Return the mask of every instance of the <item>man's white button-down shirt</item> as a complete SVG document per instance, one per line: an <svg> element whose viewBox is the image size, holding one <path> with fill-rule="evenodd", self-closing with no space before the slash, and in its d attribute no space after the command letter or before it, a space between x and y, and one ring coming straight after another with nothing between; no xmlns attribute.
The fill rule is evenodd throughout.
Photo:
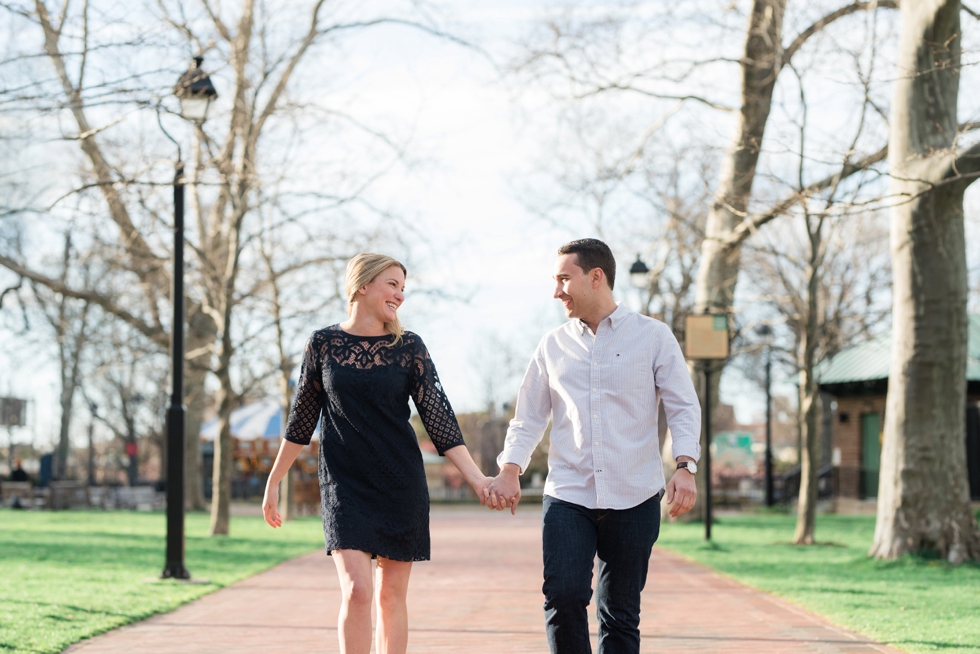
<svg viewBox="0 0 980 654"><path fill-rule="evenodd" d="M622 305L599 324L594 334L583 321L573 320L547 334L537 346L520 389L514 419L510 422L503 451L498 458L498 464L514 463L525 470L551 419L553 423L549 451L549 473L543 493L588 508L629 509L656 495L665 485L658 435L658 403L662 401L673 441L673 457L688 456L696 460L700 457L701 408L679 345L666 323L632 312Z"/></svg>

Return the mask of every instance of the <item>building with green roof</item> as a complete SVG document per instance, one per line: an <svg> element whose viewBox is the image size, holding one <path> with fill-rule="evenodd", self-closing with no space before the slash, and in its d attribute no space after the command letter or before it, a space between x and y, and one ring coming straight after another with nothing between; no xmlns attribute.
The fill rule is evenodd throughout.
<svg viewBox="0 0 980 654"><path fill-rule="evenodd" d="M820 391L834 397L830 435L831 457L834 473L836 495L843 499L866 500L876 499L886 397L891 359L891 331L854 345L819 363L815 372ZM967 378L966 447L971 494L975 500L980 500L980 413L976 404L980 399L980 315L972 315L969 322Z"/></svg>

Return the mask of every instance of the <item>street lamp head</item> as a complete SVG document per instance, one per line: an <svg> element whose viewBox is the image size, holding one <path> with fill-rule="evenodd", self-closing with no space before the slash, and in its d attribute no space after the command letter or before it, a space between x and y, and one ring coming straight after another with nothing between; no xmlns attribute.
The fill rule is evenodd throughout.
<svg viewBox="0 0 980 654"><path fill-rule="evenodd" d="M209 77L201 68L203 56L196 56L190 68L179 79L174 91L180 102L181 109L180 113L183 118L201 124L206 120L211 103L218 95Z"/></svg>
<svg viewBox="0 0 980 654"><path fill-rule="evenodd" d="M636 260L631 266L629 272L631 285L637 288L647 288L649 285L650 272L647 266L641 259L639 253Z"/></svg>

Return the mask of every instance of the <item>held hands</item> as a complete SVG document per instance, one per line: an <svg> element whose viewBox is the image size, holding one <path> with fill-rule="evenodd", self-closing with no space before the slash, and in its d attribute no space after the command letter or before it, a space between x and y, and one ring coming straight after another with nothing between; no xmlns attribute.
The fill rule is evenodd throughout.
<svg viewBox="0 0 980 654"><path fill-rule="evenodd" d="M694 506L697 496L697 489L694 475L682 468L675 471L667 485L666 494L666 502L670 506L669 515L675 518L687 512Z"/></svg>
<svg viewBox="0 0 980 654"><path fill-rule="evenodd" d="M262 505L263 515L266 522L273 528L282 527L282 520L277 508L279 496L278 485L267 484Z"/></svg>
<svg viewBox="0 0 980 654"><path fill-rule="evenodd" d="M481 474L479 477L469 480L468 483L470 484L480 501L481 505L485 505L488 495L488 490L490 485L493 480L493 477L485 476Z"/></svg>
<svg viewBox="0 0 980 654"><path fill-rule="evenodd" d="M519 478L520 469L514 464L508 463L503 466L499 475L493 479L487 490L487 495L485 503L481 498L481 504L485 504L488 508L500 511L510 507L512 515L516 514L516 509L521 497Z"/></svg>

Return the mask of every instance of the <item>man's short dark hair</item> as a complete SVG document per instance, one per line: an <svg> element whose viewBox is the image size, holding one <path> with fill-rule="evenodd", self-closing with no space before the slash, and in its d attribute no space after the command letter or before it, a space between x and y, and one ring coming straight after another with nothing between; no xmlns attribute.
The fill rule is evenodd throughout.
<svg viewBox="0 0 980 654"><path fill-rule="evenodd" d="M577 263L586 273L598 267L602 270L607 280L608 285L611 291L614 287L616 267L615 259L611 250L605 243L597 239L587 238L572 241L561 246L558 251L558 255L576 254Z"/></svg>

